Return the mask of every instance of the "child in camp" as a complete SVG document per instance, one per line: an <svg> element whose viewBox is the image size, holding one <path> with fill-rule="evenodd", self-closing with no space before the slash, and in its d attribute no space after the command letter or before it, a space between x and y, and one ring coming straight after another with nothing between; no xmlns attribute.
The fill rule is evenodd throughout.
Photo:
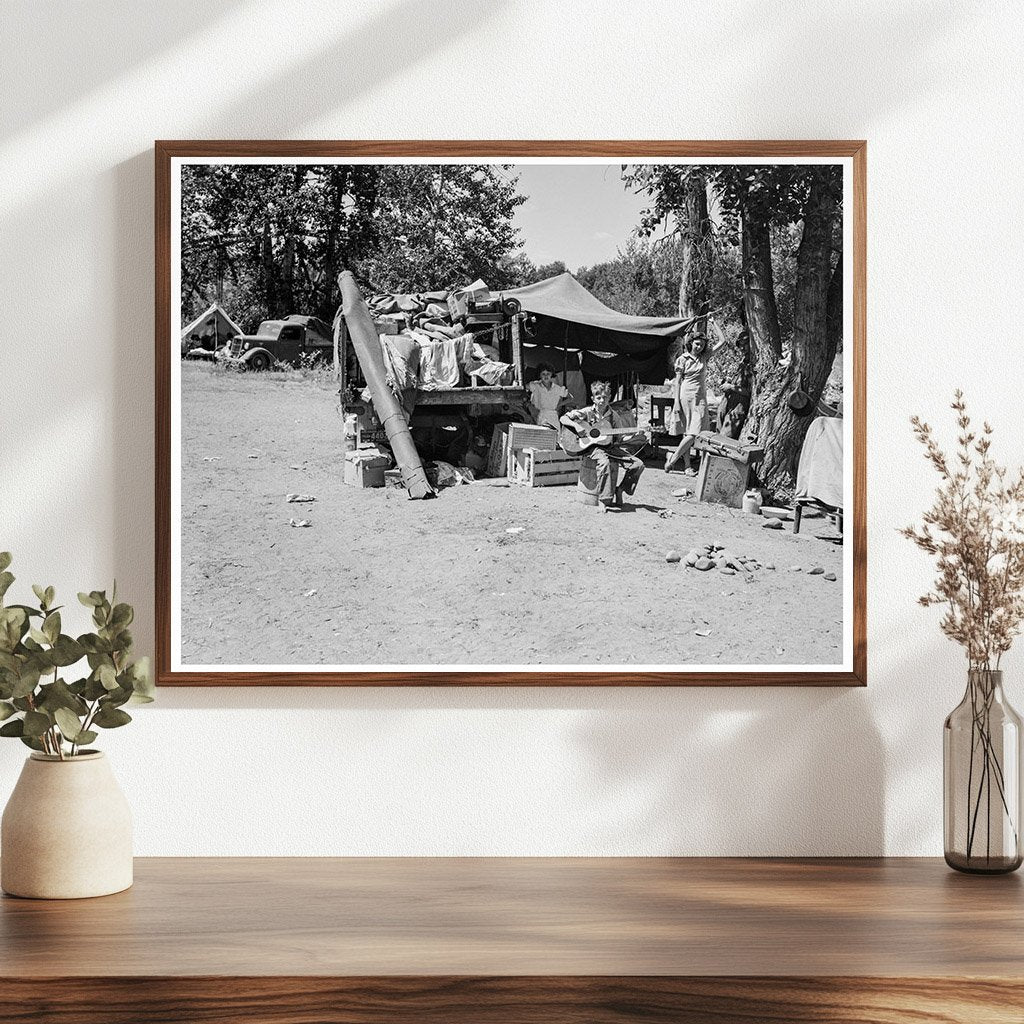
<svg viewBox="0 0 1024 1024"><path fill-rule="evenodd" d="M575 430L586 424L616 430L635 428L636 433L615 438L619 443L592 447L582 457L582 464L592 466L599 501L608 508L620 504L624 493L632 496L645 467L641 459L625 445L631 442L647 440L646 434L638 429L632 409L626 402L611 403L612 390L609 381L596 380L591 383L592 405L566 413L561 418L561 423ZM618 479L620 470L623 475Z"/></svg>
<svg viewBox="0 0 1024 1024"><path fill-rule="evenodd" d="M549 364L543 363L538 366L539 378L529 385L530 410L536 424L559 429L559 415L563 408L571 403L570 392L562 385L555 382L553 369Z"/></svg>
<svg viewBox="0 0 1024 1024"><path fill-rule="evenodd" d="M711 358L725 344L726 338L718 324L709 317L709 323L716 333L716 341L713 346L704 334L692 334L682 354L675 360L674 403L673 412L680 416L683 426L683 436L677 448L667 458L664 468L669 473L676 463L686 458L697 434L709 427L706 387L707 368Z"/></svg>

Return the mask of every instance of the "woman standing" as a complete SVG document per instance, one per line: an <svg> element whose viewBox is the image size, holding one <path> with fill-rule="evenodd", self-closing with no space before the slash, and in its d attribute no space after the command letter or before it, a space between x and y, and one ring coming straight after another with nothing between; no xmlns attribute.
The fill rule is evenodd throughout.
<svg viewBox="0 0 1024 1024"><path fill-rule="evenodd" d="M709 426L706 387L707 366L711 358L726 342L724 334L716 321L709 318L709 323L716 335L715 345L711 345L704 334L692 334L683 352L674 363L675 374L673 414L681 419L683 426L683 436L677 448L666 459L664 468L667 473L681 460L685 459L698 433Z"/></svg>

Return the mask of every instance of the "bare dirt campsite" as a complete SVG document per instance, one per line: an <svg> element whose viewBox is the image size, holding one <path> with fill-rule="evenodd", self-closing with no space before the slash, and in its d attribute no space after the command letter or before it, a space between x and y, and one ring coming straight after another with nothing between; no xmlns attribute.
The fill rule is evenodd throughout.
<svg viewBox="0 0 1024 1024"><path fill-rule="evenodd" d="M443 489L434 501L409 501L404 492L347 487L342 483L343 435L335 386L295 373L239 373L185 361L182 371L182 658L192 665L623 665L732 664L739 652L751 664L828 664L842 661L842 549L815 537L829 527L825 519L807 519L800 534L764 529L762 518L672 494L694 483L651 464L624 510L601 512L579 502L575 487L526 488L489 480ZM706 542L776 567L729 575L665 562L668 550L686 551ZM289 503L288 494L313 496L313 502Z"/></svg>

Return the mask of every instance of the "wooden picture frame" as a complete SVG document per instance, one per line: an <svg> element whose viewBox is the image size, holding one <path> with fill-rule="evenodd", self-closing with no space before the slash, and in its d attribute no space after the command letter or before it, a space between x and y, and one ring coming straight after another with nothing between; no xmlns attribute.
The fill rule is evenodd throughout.
<svg viewBox="0 0 1024 1024"><path fill-rule="evenodd" d="M162 686L412 686L435 685L500 686L761 686L866 686L866 143L862 141L308 141L226 141L158 141L155 145L155 232L156 630L157 683ZM316 666L302 666L283 671L263 667L223 670L177 664L172 656L172 531L175 527L172 505L172 454L177 449L171 426L176 397L172 392L172 362L178 345L173 329L179 296L172 293L173 167L192 160L254 161L378 159L382 162L413 157L441 160L548 158L567 161L594 157L611 163L634 163L678 158L681 163L734 159L738 162L842 162L852 186L845 194L844 219L850 230L848 316L844 345L851 349L848 375L844 383L844 415L851 420L852 453L847 454L853 499L845 510L845 555L850 572L844 665L825 669L764 666L732 670L629 670L628 666L581 671L460 668L374 671L322 670Z"/></svg>

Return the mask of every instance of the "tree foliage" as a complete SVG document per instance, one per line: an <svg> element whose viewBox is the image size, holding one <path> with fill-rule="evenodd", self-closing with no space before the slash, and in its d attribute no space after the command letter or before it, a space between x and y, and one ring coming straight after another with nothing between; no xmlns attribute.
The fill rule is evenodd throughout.
<svg viewBox="0 0 1024 1024"><path fill-rule="evenodd" d="M517 275L510 259L519 247L518 232L511 223L516 207L526 201L505 169L489 165L389 165L380 168L380 184L374 216L378 228L375 247L361 261L362 274L381 292L425 291L481 278L494 288L508 287Z"/></svg>
<svg viewBox="0 0 1024 1024"><path fill-rule="evenodd" d="M214 300L222 301L247 330L265 319L306 312L330 320L339 302L336 280L340 269L349 269L372 290L417 291L450 286L481 276L496 288L518 284L532 265L519 253L520 243L512 221L515 208L524 201L508 168L494 165L219 165L187 165L182 169L181 293L183 323L199 313Z"/></svg>

